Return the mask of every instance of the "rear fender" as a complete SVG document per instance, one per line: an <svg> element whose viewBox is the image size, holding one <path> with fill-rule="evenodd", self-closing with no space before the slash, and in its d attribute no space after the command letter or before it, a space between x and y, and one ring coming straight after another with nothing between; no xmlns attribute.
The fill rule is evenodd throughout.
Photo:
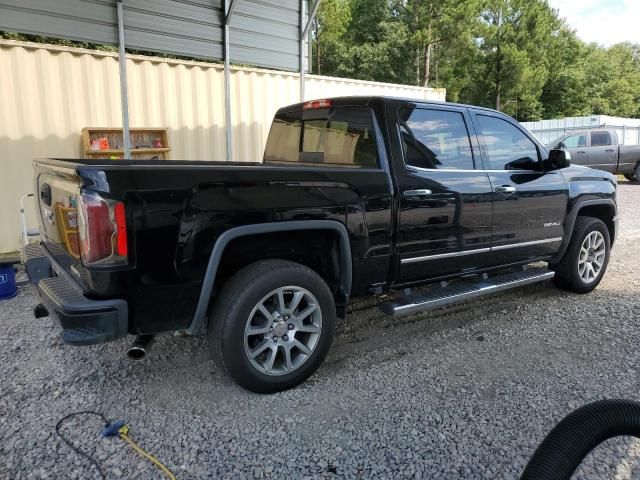
<svg viewBox="0 0 640 480"><path fill-rule="evenodd" d="M345 299L345 305L350 295L352 280L352 263L350 243L348 233L344 225L339 222L330 220L304 220L302 221L289 221L248 225L236 227L226 231L217 239L212 251L207 267L195 314L186 332L190 335L197 335L204 330L206 316L219 266L226 247L231 241L240 237L273 232L312 230L331 230L337 232L340 240L340 280L341 294Z"/></svg>

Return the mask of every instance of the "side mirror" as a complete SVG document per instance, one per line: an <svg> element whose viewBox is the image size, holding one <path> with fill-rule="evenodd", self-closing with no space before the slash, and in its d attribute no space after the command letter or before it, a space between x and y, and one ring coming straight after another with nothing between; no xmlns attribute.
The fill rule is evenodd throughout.
<svg viewBox="0 0 640 480"><path fill-rule="evenodd" d="M570 166L571 162L571 156L569 152L565 150L557 149L552 149L549 153L548 159L543 162L545 170L548 171L566 168Z"/></svg>

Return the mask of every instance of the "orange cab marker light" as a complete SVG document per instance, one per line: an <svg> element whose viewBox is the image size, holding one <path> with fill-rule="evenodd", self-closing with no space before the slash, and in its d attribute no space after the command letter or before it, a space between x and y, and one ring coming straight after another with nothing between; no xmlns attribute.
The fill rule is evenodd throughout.
<svg viewBox="0 0 640 480"><path fill-rule="evenodd" d="M331 107L332 103L333 102L329 99L323 99L319 100L314 100L306 102L303 105L303 110L319 109L323 108L327 108Z"/></svg>
<svg viewBox="0 0 640 480"><path fill-rule="evenodd" d="M128 252L127 242L126 223L126 217L124 203L119 202L114 205L114 217L117 229L117 238L116 236L117 244L117 254L121 256L126 257Z"/></svg>

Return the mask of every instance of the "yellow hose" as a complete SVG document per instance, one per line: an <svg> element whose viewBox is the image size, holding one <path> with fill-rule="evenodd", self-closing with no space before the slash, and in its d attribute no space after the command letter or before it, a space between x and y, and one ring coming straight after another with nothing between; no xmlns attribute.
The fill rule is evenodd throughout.
<svg viewBox="0 0 640 480"><path fill-rule="evenodd" d="M172 480L176 480L175 475L163 464L159 460L136 444L136 442L128 436L129 429L128 425L125 425L119 429L119 437L131 446L138 454L147 459L157 466L168 478Z"/></svg>

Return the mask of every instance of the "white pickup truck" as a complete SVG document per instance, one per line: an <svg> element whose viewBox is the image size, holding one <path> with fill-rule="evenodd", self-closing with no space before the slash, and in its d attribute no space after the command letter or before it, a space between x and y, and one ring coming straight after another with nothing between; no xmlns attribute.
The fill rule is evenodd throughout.
<svg viewBox="0 0 640 480"><path fill-rule="evenodd" d="M630 181L640 181L640 145L620 145L615 129L597 129L570 133L559 138L550 143L549 148L554 149L564 149L570 153L572 163L610 172L616 174L622 174Z"/></svg>

